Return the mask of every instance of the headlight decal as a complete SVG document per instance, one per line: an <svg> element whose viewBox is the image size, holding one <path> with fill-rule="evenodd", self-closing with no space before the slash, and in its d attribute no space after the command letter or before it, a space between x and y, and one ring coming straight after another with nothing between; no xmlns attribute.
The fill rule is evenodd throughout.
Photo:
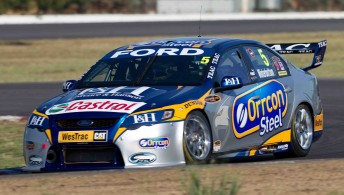
<svg viewBox="0 0 344 195"><path fill-rule="evenodd" d="M34 114L48 119L50 118L46 115L37 111L38 110L34 110L32 114Z"/></svg>
<svg viewBox="0 0 344 195"><path fill-rule="evenodd" d="M122 127L118 129L113 139L113 144L117 139L118 137L124 133L127 129L126 127Z"/></svg>
<svg viewBox="0 0 344 195"><path fill-rule="evenodd" d="M51 144L52 144L52 140L51 131L50 129L46 129L45 132L46 135L50 143Z"/></svg>

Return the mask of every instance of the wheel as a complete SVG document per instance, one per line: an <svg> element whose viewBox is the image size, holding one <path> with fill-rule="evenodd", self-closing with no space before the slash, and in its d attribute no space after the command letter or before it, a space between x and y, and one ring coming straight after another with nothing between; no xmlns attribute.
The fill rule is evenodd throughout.
<svg viewBox="0 0 344 195"><path fill-rule="evenodd" d="M289 152L285 153L275 153L274 155L277 157L302 157L306 156L309 152L312 144L314 128L313 123L313 118L308 107L305 105L299 105L296 109L292 119L291 136L291 146L292 146Z"/></svg>
<svg viewBox="0 0 344 195"><path fill-rule="evenodd" d="M183 137L183 142L185 159L187 164L194 163L196 164L201 163L207 163L212 152L212 138L210 125L204 115L199 111L195 111L190 113L188 117L186 118L184 126Z"/></svg>
<svg viewBox="0 0 344 195"><path fill-rule="evenodd" d="M314 126L313 123L313 118L309 109L306 105L299 105L297 108L293 117L292 130L292 135L291 139L292 145L292 151L294 155L295 156L299 157L306 156L308 153L311 147L313 139Z"/></svg>

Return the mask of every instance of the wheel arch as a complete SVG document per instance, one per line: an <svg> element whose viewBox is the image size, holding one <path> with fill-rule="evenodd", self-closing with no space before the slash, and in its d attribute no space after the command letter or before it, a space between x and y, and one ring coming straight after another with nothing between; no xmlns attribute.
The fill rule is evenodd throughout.
<svg viewBox="0 0 344 195"><path fill-rule="evenodd" d="M297 105L302 105L302 104L306 105L309 109L311 113L311 114L313 117L312 116L312 120L314 123L313 119L315 115L314 116L314 112L313 108L309 102L305 101L302 102Z"/></svg>
<svg viewBox="0 0 344 195"><path fill-rule="evenodd" d="M210 127L209 133L210 131L210 149L209 158L206 160L210 160L212 158L213 152L213 133L210 121L208 116L204 110L204 109L197 108L188 112L186 116L185 121L190 115L190 114L197 111L201 113L205 118L208 123L209 129ZM196 162L188 153L184 153L185 155L185 160L188 161L190 162L188 163L196 163ZM186 150L186 146L183 140L183 149ZM184 137L184 134L183 135Z"/></svg>

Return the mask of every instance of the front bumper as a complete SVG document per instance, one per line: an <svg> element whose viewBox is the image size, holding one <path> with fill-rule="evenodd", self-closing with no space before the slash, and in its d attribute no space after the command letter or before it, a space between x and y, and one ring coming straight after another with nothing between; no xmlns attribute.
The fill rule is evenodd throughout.
<svg viewBox="0 0 344 195"><path fill-rule="evenodd" d="M135 129L128 128L119 136L114 140L110 139L105 143L83 143L61 144L55 143L51 144L46 134L35 129L26 128L24 139L24 155L26 166L23 171L37 172L42 171L73 170L109 169L124 168L132 168L155 167L169 166L185 164L185 160L183 150L183 133L184 121L161 123L147 126L144 125ZM67 149L76 148L80 150L85 149L93 150L100 147L113 148L115 153L113 162L77 163L66 163L66 153ZM47 157L52 150L56 151L56 161L50 163Z"/></svg>

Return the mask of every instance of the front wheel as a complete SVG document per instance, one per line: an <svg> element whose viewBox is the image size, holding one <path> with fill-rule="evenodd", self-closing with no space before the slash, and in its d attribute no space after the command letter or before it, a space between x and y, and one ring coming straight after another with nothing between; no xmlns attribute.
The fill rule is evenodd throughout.
<svg viewBox="0 0 344 195"><path fill-rule="evenodd" d="M194 111L188 115L185 121L183 135L183 140L184 152L186 163L205 163L208 161L212 151L212 140L211 129L209 124L205 116L199 111Z"/></svg>

